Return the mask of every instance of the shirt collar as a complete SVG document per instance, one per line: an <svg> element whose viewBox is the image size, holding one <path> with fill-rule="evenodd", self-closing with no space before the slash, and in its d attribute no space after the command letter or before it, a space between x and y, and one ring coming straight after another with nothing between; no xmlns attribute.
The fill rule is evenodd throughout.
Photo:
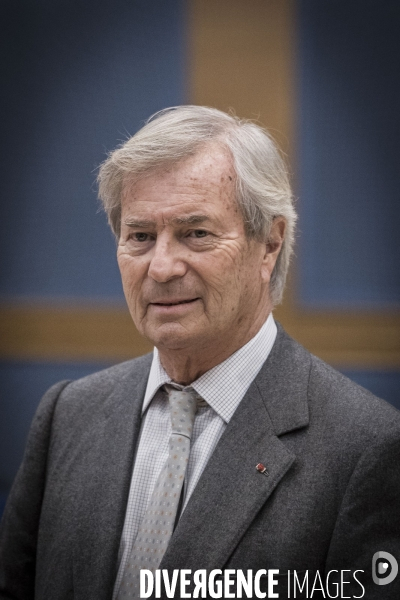
<svg viewBox="0 0 400 600"><path fill-rule="evenodd" d="M277 332L277 328L271 313L259 331L250 341L221 363L205 373L190 385L215 411L226 423L230 421L237 407L271 351ZM148 381L142 411L142 415L161 386L172 381L162 366L157 348L154 348L153 358Z"/></svg>

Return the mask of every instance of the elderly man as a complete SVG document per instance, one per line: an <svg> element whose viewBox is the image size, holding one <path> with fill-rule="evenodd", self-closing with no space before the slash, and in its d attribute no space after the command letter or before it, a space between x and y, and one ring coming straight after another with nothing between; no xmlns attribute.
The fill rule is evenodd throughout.
<svg viewBox="0 0 400 600"><path fill-rule="evenodd" d="M165 582L172 584L174 570L187 569L194 579L168 596L183 597L197 586L197 597L216 596L214 586L198 587L208 573L228 575L225 597L235 597L236 582L248 576L247 596L398 599L400 595L395 561L400 559L400 419L397 411L324 364L291 339L273 319L272 309L281 300L294 237L295 214L285 166L272 141L261 128L213 109L189 106L162 111L108 158L99 171L100 195L118 241L118 261L129 311L138 330L155 344L154 354L118 365L78 381L58 383L44 396L32 426L25 457L8 501L1 532L0 598L51 600L106 600L166 595ZM158 594L155 574L166 573Z"/></svg>

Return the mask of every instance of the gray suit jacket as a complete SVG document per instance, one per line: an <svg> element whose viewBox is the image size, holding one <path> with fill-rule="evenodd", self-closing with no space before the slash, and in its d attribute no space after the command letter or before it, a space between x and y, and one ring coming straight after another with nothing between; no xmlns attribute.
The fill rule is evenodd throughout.
<svg viewBox="0 0 400 600"><path fill-rule="evenodd" d="M279 328L277 340L269 357L232 418L204 472L178 524L160 567L167 569L280 569L280 598L286 598L286 570L308 571L312 582L317 571L324 577L329 570L365 570L358 577L366 589L364 599L400 599L400 576L390 585L378 586L371 581L371 561L374 553L383 550L400 559L400 413L311 355ZM63 382L50 389L40 404L31 429L25 456L13 487L3 519L0 540L0 599L26 600L110 600L116 575L117 558L141 417L141 409L152 356L144 356L71 383ZM344 579L353 582L344 585L343 597L361 597L362 589L347 571ZM254 466L261 461L267 468L268 474L259 473Z"/></svg>

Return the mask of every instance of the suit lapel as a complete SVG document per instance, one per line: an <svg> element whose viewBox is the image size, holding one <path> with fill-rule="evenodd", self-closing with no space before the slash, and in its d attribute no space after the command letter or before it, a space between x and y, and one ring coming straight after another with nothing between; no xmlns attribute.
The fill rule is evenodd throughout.
<svg viewBox="0 0 400 600"><path fill-rule="evenodd" d="M174 569L205 569L222 568L259 511L295 460L295 456L277 436L292 430L302 428L308 424L307 384L310 366L310 355L280 329L271 354L240 404L219 442L181 518L159 568ZM269 474L262 474L256 470L257 463L263 463Z"/></svg>

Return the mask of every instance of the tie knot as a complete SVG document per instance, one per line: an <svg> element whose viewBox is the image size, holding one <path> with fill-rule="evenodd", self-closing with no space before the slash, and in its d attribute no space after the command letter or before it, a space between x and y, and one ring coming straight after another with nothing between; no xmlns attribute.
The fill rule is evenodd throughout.
<svg viewBox="0 0 400 600"><path fill-rule="evenodd" d="M194 422L195 414L197 410L197 392L192 388L187 388L182 391L171 386L166 385L165 388L169 397L170 411L171 417L172 433L184 435L190 438L191 436Z"/></svg>

